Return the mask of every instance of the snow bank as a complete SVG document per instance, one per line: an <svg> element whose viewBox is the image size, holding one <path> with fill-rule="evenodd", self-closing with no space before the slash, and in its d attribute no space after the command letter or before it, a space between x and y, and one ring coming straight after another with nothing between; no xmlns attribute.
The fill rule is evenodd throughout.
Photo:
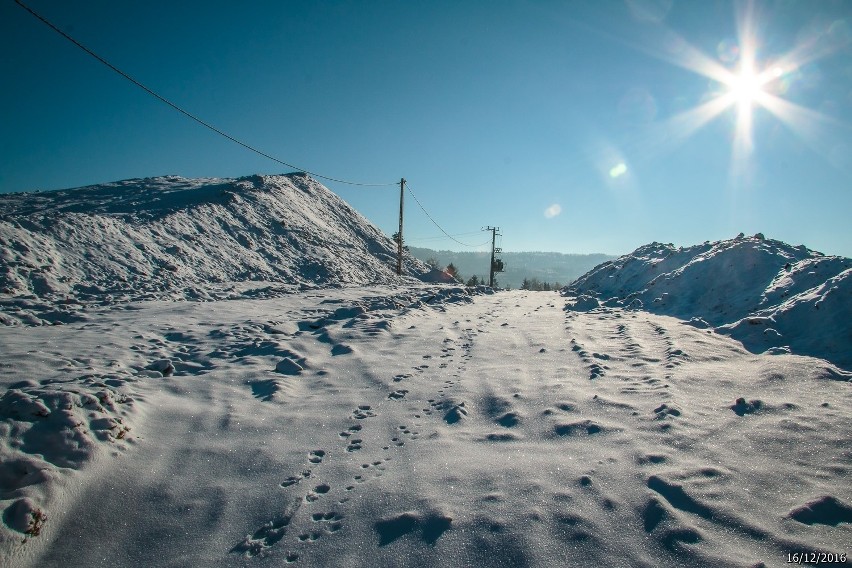
<svg viewBox="0 0 852 568"><path fill-rule="evenodd" d="M842 257L826 256L802 246L793 246L758 235L751 237L739 236L733 239L681 248L669 244L651 243L613 261L602 264L578 279L565 290L570 293L596 296L608 306L641 304L648 311L709 324L741 341L752 351L788 352L825 358L848 369L852 365L852 295L850 291L852 260Z"/></svg>
<svg viewBox="0 0 852 568"><path fill-rule="evenodd" d="M395 275L396 244L334 193L306 175L292 174L231 179L188 179L172 176L131 180L53 192L0 195L0 322L7 324L71 323L85 318L84 305L155 299L211 300L243 297L246 287L236 291L229 283L266 283L252 290L253 297L270 297L289 291L319 286L407 283L412 279ZM428 275L428 266L409 256L404 261L405 274L416 277Z"/></svg>

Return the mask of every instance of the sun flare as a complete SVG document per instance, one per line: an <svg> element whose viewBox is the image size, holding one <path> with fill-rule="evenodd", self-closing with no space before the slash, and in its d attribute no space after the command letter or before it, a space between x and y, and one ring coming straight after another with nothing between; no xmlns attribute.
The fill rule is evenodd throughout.
<svg viewBox="0 0 852 568"><path fill-rule="evenodd" d="M805 89L814 82L813 63L852 46L852 37L843 21L839 20L826 27L819 26L804 28L788 52L773 54L769 48L772 38L769 30L758 29L755 5L747 0L737 11L737 38L722 38L713 54L705 53L672 30L668 30L661 36L666 40L650 52L663 60L707 78L707 89L697 104L674 114L653 134L660 147L674 147L720 116L727 115L733 128L728 139L731 145L731 178L739 180L745 179L751 164L749 158L755 148L754 139L757 120L776 119L817 152L822 153L826 147L825 128L836 121L817 109L810 108L792 100L797 91L801 100Z"/></svg>

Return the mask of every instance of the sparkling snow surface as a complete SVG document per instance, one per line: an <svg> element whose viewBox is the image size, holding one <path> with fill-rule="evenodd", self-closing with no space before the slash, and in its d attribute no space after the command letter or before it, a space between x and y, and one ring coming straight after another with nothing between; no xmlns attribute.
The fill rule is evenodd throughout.
<svg viewBox="0 0 852 568"><path fill-rule="evenodd" d="M732 339L669 317L612 307L580 312L564 309L573 300L552 293L514 292L469 295L464 289L441 287L369 287L305 292L274 299L203 302L148 302L100 308L83 322L57 326L0 328L4 349L2 415L2 553L12 566L230 566L245 565L362 566L723 566L784 565L787 551L847 552L852 538L850 376L821 360L791 355L753 355ZM36 511L43 515L38 537L23 534Z"/></svg>

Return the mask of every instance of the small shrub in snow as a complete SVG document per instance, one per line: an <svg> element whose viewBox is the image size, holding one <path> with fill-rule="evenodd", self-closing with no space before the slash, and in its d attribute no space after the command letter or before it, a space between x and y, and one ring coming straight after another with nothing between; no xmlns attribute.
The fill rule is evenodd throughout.
<svg viewBox="0 0 852 568"><path fill-rule="evenodd" d="M26 535L22 542L26 542L28 537L33 537L39 535L47 518L46 514L39 508L35 506L31 499L25 497L17 500L4 511L3 518L4 523L9 527Z"/></svg>
<svg viewBox="0 0 852 568"><path fill-rule="evenodd" d="M29 536L38 536L40 533L45 521L48 519L45 513L39 509L36 509L30 513L30 519L25 533Z"/></svg>

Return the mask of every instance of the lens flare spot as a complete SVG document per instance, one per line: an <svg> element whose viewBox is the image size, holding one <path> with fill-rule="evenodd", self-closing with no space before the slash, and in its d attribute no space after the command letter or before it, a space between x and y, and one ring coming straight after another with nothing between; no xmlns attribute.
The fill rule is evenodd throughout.
<svg viewBox="0 0 852 568"><path fill-rule="evenodd" d="M618 113L620 118L628 124L640 125L652 122L656 117L658 110L656 101L652 95L647 89L641 88L631 88L620 100L618 106Z"/></svg>
<svg viewBox="0 0 852 568"><path fill-rule="evenodd" d="M720 60L729 64L734 63L738 60L740 53L740 49L738 44L735 40L729 39L725 39L718 44L717 49L717 54Z"/></svg>
<svg viewBox="0 0 852 568"><path fill-rule="evenodd" d="M557 216L561 213L562 209L559 204L553 204L547 208L544 212L544 216L549 219L549 218L553 218Z"/></svg>
<svg viewBox="0 0 852 568"><path fill-rule="evenodd" d="M609 172L610 177L614 179L618 178L622 176L627 173L627 166L622 162L612 167Z"/></svg>
<svg viewBox="0 0 852 568"><path fill-rule="evenodd" d="M673 7L674 0L624 0L635 19L642 22L647 22L660 23L664 21Z"/></svg>

